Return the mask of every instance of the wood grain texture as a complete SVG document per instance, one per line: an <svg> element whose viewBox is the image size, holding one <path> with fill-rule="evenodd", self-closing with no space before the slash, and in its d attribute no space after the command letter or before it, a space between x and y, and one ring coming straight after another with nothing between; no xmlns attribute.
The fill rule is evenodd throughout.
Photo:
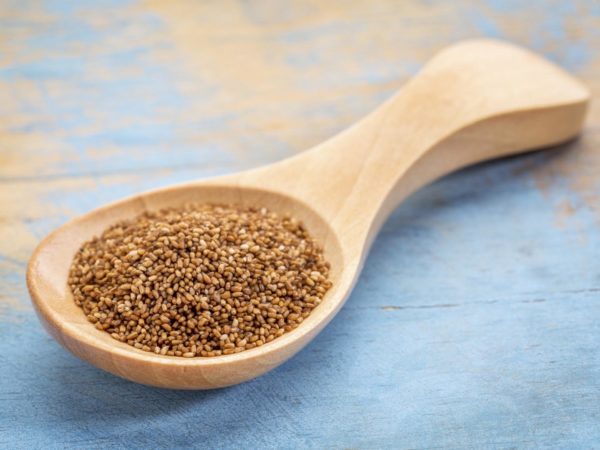
<svg viewBox="0 0 600 450"><path fill-rule="evenodd" d="M599 272L597 266L600 213L599 181L600 110L593 104L586 132L579 141L546 154L537 154L477 167L443 180L415 196L389 219L375 245L354 293L331 325L306 349L284 366L251 383L210 393L182 393L146 388L116 379L71 357L43 333L30 307L24 284L24 265L38 239L68 219L101 204L144 189L256 166L310 147L351 123L396 89L435 49L466 36L504 37L541 52L584 78L596 97L600 94L599 13L596 2L492 1L448 3L393 2L261 3L253 8L241 3L129 3L5 2L0 9L0 90L1 312L0 445L10 448L53 447L103 448L201 445L213 447L496 448L591 448L600 440Z"/></svg>

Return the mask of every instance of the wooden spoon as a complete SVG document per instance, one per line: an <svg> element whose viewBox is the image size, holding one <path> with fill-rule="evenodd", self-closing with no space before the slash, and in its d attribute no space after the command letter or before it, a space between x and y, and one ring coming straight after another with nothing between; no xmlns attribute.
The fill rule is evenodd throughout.
<svg viewBox="0 0 600 450"><path fill-rule="evenodd" d="M371 243L385 218L408 195L430 181L469 164L557 144L573 138L581 129L590 95L587 88L558 67L526 50L499 41L473 40L456 44L440 52L394 96L371 114L333 138L304 153L269 166L241 173L169 187L140 194L97 209L66 224L45 238L36 249L28 265L27 282L39 318L53 337L71 352L94 365L124 378L154 386L187 389L207 389L231 385L251 379L279 365L296 353L320 332L341 307L353 288ZM310 233L324 246L326 258L331 264L332 287L323 301L298 328L260 347L231 355L207 358L186 358L162 356L142 351L113 339L109 334L97 330L74 303L67 285L67 277L73 256L81 245L116 221L132 218L146 211L182 205L191 202L212 202L262 206L278 212L288 213L304 222Z"/></svg>

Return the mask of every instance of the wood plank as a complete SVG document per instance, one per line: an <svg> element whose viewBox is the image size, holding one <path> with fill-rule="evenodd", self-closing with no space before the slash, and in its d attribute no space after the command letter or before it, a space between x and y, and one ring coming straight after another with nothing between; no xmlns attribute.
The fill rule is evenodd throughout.
<svg viewBox="0 0 600 450"><path fill-rule="evenodd" d="M600 301L600 274L598 270L600 207L600 101L600 11L595 0L417 2L369 1L220 2L53 2L4 2L0 10L0 328L0 448L148 448L196 446L226 448L594 448L600 440ZM556 150L469 169L425 189L392 215L375 244L357 288L339 316L308 348L279 369L250 383L214 392L180 392L151 389L114 378L72 357L43 332L31 309L24 283L24 266L38 239L68 219L103 203L140 190L266 163L309 147L361 116L393 91L440 46L473 35L505 38L540 51L585 79L595 96L586 132L580 141Z"/></svg>

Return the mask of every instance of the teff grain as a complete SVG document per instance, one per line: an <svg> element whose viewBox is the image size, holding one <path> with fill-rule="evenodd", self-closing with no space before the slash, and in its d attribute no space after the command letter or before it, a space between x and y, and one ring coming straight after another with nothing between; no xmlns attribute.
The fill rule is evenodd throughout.
<svg viewBox="0 0 600 450"><path fill-rule="evenodd" d="M189 357L227 355L260 346L296 328L321 301L332 283L328 280L329 264L324 260L322 250L296 219L280 216L267 210L227 205L191 205L184 208L163 210L144 214L130 221L121 222L110 227L99 237L85 243L74 258L68 280L75 302L97 328L110 334L113 338L142 350L162 355Z"/></svg>

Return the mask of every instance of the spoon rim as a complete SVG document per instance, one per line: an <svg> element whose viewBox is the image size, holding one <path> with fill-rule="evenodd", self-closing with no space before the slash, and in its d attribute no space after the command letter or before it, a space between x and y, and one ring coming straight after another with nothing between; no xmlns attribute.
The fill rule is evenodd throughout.
<svg viewBox="0 0 600 450"><path fill-rule="evenodd" d="M355 270L352 277L348 276L349 270L345 263L344 250L338 237L333 229L316 210L301 199L284 192L271 190L260 186L239 184L239 176L248 172L219 176L206 179L179 183L134 194L102 205L94 209L71 219L52 231L39 242L28 262L26 273L26 282L33 306L47 331L64 347L62 340L54 333L55 329L81 345L92 347L107 354L114 355L140 363L150 363L154 366L177 366L201 368L206 366L227 365L255 359L285 350L291 344L307 337L306 344L312 340L311 333L318 333L334 316L344 303L352 289L352 278L356 279ZM206 189L235 190L241 201L244 192L253 191L261 197L279 197L307 212L326 226L328 243L336 248L339 256L337 275L319 305L294 329L260 346L233 354L208 357L197 356L188 358L180 356L162 355L142 350L113 338L105 331L98 330L85 316L82 309L74 303L70 289L66 285L61 300L72 302L85 320L85 333L81 332L80 324L67 320L68 316L54 308L38 282L40 275L37 270L42 254L52 242L69 228L85 226L85 222L97 215L134 202L141 202L142 211L158 210L148 206L147 200L151 197L190 189ZM196 203L219 203L201 199ZM279 213L276 209L271 209L268 200L263 206ZM316 241L323 248L322 238ZM326 254L325 260L334 266ZM262 206L256 205L241 203L245 206ZM175 207L183 205L171 205Z"/></svg>

